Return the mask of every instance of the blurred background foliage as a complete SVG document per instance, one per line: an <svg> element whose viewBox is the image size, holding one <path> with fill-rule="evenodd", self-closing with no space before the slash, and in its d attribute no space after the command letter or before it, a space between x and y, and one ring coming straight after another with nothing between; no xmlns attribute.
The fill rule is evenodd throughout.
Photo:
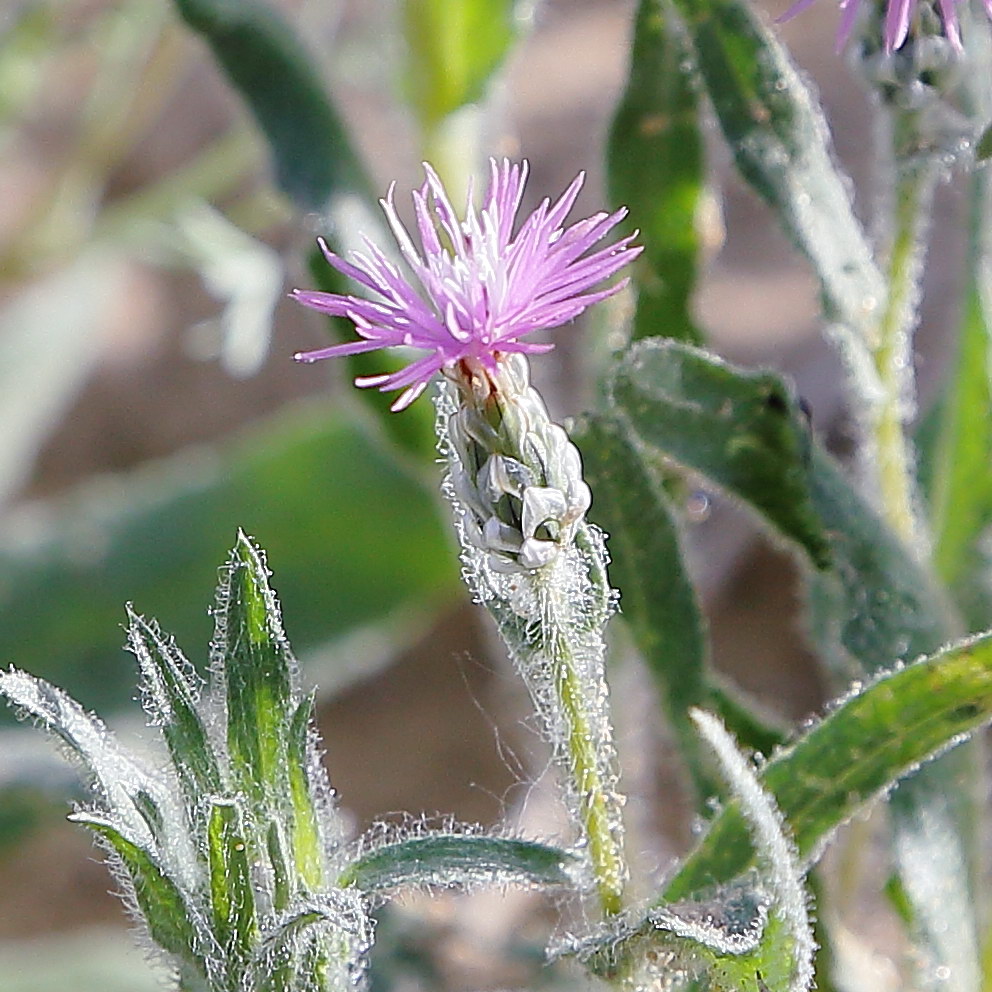
<svg viewBox="0 0 992 992"><path fill-rule="evenodd" d="M554 828L531 780L542 770L541 744L517 724L527 705L459 591L456 555L439 497L428 401L394 419L378 394L340 387L368 365L296 367L289 356L341 332L284 299L291 285L337 285L311 247L317 233L344 249L380 225L375 200L395 178L400 192L419 182L419 161L430 158L457 197L489 154L530 159L529 205L560 191L580 168L590 174L577 211L628 202L647 238L634 336L663 323L671 335L698 342L702 325L723 355L791 371L819 429L844 444L837 359L815 334L818 309L814 282L758 201L732 178L722 152L705 157L677 48L642 57L628 77L636 5L625 0L7 0L0 12L0 659L50 679L105 716L123 709L133 692L134 663L122 650L123 602L158 618L197 665L205 659L211 621L202 609L239 525L267 548L293 643L321 690L321 713L332 775L361 821L399 809L492 821L529 795L524 814L536 829ZM122 923L101 868L83 857L89 842L60 821L76 782L37 736L0 713L0 992L73 988L150 989L154 980L121 935L79 937L83 925ZM787 609L796 579L788 555L756 539L753 526L705 489L684 492L695 575L709 618L714 659L782 716L799 717L818 706L824 690ZM452 900L431 905L433 950L402 908L381 925L380 953L430 988L519 984L540 961L513 900L527 900L535 919L545 910L523 893L468 915ZM670 741L646 725L639 673L618 670L619 728L653 756L625 782L640 804L633 831L661 864L686 845L685 804L657 798L680 794ZM831 52L832 12L825 3L786 28L800 60L820 81L846 165L863 179L862 99ZM609 314L558 336L556 352L535 371L556 417L578 413L590 397L591 374L612 345ZM952 291L935 265L921 339L925 393L942 368L940 321ZM951 259L960 192L949 186L938 201L935 257ZM662 98L684 115L672 130L633 127ZM604 142L610 136L610 183L604 182ZM652 267L678 276L652 284Z"/></svg>

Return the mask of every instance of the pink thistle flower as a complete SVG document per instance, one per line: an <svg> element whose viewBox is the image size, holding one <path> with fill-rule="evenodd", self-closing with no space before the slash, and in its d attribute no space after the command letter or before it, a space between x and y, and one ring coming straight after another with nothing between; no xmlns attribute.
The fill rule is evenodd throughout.
<svg viewBox="0 0 992 992"><path fill-rule="evenodd" d="M554 204L547 198L514 230L528 171L528 165L491 161L490 183L481 209L473 208L470 188L464 221L458 218L436 172L425 163L426 182L412 194L421 248L417 249L394 206L395 182L380 202L405 261L417 282L411 281L366 237L364 252L353 252L349 262L331 252L322 240L317 241L331 266L378 295L378 299L294 289L293 297L308 308L351 320L360 339L293 356L304 363L403 345L428 352L398 372L355 379L356 386L403 391L391 409L401 411L421 394L436 372L467 359L494 373L500 353L544 353L554 345L520 340L534 332L562 325L582 313L587 307L621 290L627 279L599 291L592 288L615 273L639 254L642 248L630 245L637 233L591 251L626 215L626 209L599 213L566 227L564 222L585 179L581 172Z"/></svg>
<svg viewBox="0 0 992 992"><path fill-rule="evenodd" d="M912 18L919 0L887 0L884 28L884 45L886 53L890 54L901 47L907 39ZM955 49L961 51L962 47L959 23L956 8L957 0L935 0L943 22L945 34ZM838 0L841 11L841 21L838 31L836 48L839 52L850 38L862 0ZM778 21L788 20L811 5L814 0L798 0ZM987 14L992 18L992 0L983 0Z"/></svg>

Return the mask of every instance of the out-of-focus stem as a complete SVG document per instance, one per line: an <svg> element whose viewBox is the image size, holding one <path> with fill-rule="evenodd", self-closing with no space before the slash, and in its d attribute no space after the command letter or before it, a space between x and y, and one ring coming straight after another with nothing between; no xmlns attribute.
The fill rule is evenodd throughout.
<svg viewBox="0 0 992 992"><path fill-rule="evenodd" d="M477 174L480 163L484 161L482 154L482 131L484 124L484 113L478 106L468 105L458 109L444 118L424 123L421 145L425 161L430 162L438 173L454 202L464 201L468 193L469 177Z"/></svg>

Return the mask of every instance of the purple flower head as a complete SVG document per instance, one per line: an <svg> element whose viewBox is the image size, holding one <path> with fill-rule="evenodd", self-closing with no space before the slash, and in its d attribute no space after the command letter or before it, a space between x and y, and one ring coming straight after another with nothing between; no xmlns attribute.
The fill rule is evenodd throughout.
<svg viewBox="0 0 992 992"><path fill-rule="evenodd" d="M471 359L494 373L499 353L544 353L554 345L521 340L534 332L567 323L592 304L619 291L627 279L605 289L592 289L636 257L642 248L630 245L636 234L592 250L626 215L626 210L597 214L566 227L564 223L584 181L581 172L554 204L547 198L514 230L529 166L491 160L490 184L480 210L473 208L471 188L464 221L458 218L435 171L425 163L426 182L412 194L420 242L419 250L400 220L394 204L395 182L381 204L405 261L417 281L410 280L375 244L365 238L365 251L353 253L349 262L331 252L321 239L318 243L332 267L378 295L376 299L295 289L292 295L306 307L351 320L360 339L293 356L304 363L404 345L427 353L397 372L356 379L356 386L404 390L391 408L398 412L419 396L437 371Z"/></svg>
<svg viewBox="0 0 992 992"><path fill-rule="evenodd" d="M886 53L891 53L901 47L907 39L912 19L920 0L887 0L884 28L884 45ZM960 30L956 7L959 0L936 0L946 36L956 50L962 50ZM839 0L841 19L837 37L837 50L842 49L850 37L861 5L874 0ZM783 21L789 19L808 7L814 0L798 0L779 20ZM986 11L992 18L992 0L983 0Z"/></svg>

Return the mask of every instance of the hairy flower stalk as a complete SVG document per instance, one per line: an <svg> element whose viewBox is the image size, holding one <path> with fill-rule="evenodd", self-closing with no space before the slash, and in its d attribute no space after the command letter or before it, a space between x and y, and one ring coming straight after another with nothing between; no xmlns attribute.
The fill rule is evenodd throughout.
<svg viewBox="0 0 992 992"><path fill-rule="evenodd" d="M296 356L304 362L400 345L426 352L398 373L357 380L356 385L403 390L393 407L397 411L415 400L438 371L447 379L437 408L440 446L448 461L447 493L455 505L465 576L478 600L488 608L529 688L567 782L566 790L588 852L603 911L619 912L625 875L620 807L604 667L603 628L612 608L602 536L582 520L592 498L582 478L580 457L562 429L550 421L542 399L530 385L526 355L545 352L553 345L523 340L532 333L564 324L623 285L594 288L639 254L630 237L596 248L625 215L624 209L564 225L584 180L581 173L554 204L548 199L517 225L528 168L492 160L489 187L478 210L470 193L463 220L458 218L436 173L426 164L427 182L412 195L420 243L417 247L397 215L392 188L382 204L414 283L372 242L346 262L322 246L331 265L377 295L377 299L297 290L294 297L309 308L353 321L359 340Z"/></svg>
<svg viewBox="0 0 992 992"><path fill-rule="evenodd" d="M945 38L934 10L920 10L915 31L899 38L899 50L885 53L870 36L862 40L857 64L861 74L875 93L878 142L876 173L879 198L876 223L889 288L870 344L879 386L877 400L867 408L867 465L881 509L894 530L922 559L928 555L930 543L916 491L915 457L908 429L915 412L912 340L917 325L934 192L938 176L974 136L957 108L961 61L956 31Z"/></svg>
<svg viewBox="0 0 992 992"><path fill-rule="evenodd" d="M530 692L564 776L569 804L581 829L604 913L619 912L626 870L622 848L622 819L605 675L603 631L614 603L606 577L606 554L601 534L582 520L591 498L582 478L580 456L561 427L551 422L540 395L530 386L527 359L521 355L502 355L495 374L466 360L447 373L450 384L438 403L438 429L449 470L445 489L455 508L465 577L476 599L488 608Z"/></svg>
<svg viewBox="0 0 992 992"><path fill-rule="evenodd" d="M871 412L870 434L875 462L874 472L881 507L893 530L922 557L926 554L929 542L923 527L915 482L915 459L907 427L915 411L912 337L918 317L919 286L926 249L925 240L936 176L932 166L902 167L893 193L892 234L887 263L889 291L873 343L873 355L881 388L879 402Z"/></svg>

